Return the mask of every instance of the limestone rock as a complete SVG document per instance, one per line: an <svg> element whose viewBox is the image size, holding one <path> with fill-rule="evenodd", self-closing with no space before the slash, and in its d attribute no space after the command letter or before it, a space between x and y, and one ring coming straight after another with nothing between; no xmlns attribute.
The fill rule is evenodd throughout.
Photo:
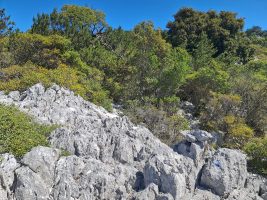
<svg viewBox="0 0 267 200"><path fill-rule="evenodd" d="M13 184L15 180L14 172L18 167L19 169L20 165L16 160L14 156L6 153L7 154L4 154L0 155L0 197L1 200L10 199L14 198L13 197L12 188L13 190Z"/></svg>
<svg viewBox="0 0 267 200"><path fill-rule="evenodd" d="M59 160L55 170L55 184L52 193L52 199L64 200L73 198L74 199L126 199L134 192L134 188L136 180L136 175L137 171L135 168L117 163L111 164L106 164L98 160L92 158L90 159L86 159L75 156L69 156L67 157L63 157Z"/></svg>
<svg viewBox="0 0 267 200"><path fill-rule="evenodd" d="M227 199L266 199L266 184L264 180L247 174L246 167L246 156L239 151L226 149L220 149L215 153L206 147L213 139L213 135L203 130L196 129L184 131L185 140L171 148L164 144L147 129L141 126L137 126L130 122L128 118L118 112L110 113L100 107L86 101L72 92L56 85L46 89L40 84L36 84L24 92L13 91L7 95L0 92L0 103L17 106L21 110L33 116L36 121L45 124L57 124L58 128L52 132L49 138L50 147L35 147L18 162L11 154L3 154L0 166L0 199L17 200L35 199L40 200L100 200L104 199L141 200L145 199L158 200L182 200ZM193 116L194 108L192 104L186 102L183 106L185 113L189 112L190 123L198 125L197 120ZM62 150L66 151L71 155L63 157Z"/></svg>
<svg viewBox="0 0 267 200"><path fill-rule="evenodd" d="M20 92L18 91L13 91L9 93L8 96L10 98L14 100L15 101L19 101L20 97Z"/></svg>
<svg viewBox="0 0 267 200"><path fill-rule="evenodd" d="M209 191L202 188L196 188L196 189L193 194L193 195L186 198L183 200L221 200L221 197Z"/></svg>
<svg viewBox="0 0 267 200"><path fill-rule="evenodd" d="M231 192L227 197L228 200L234 200L238 199L247 200L264 200L256 193L252 193L248 190L244 188L240 189L236 189Z"/></svg>
<svg viewBox="0 0 267 200"><path fill-rule="evenodd" d="M60 154L59 150L54 149L46 147L35 147L23 157L22 162L23 166L15 171L17 179L17 183L15 189L15 195L17 199L48 199L53 187L54 181L54 169Z"/></svg>
<svg viewBox="0 0 267 200"><path fill-rule="evenodd" d="M217 194L223 196L230 194L234 189L239 189L244 188L247 176L246 156L242 153L234 150L223 148L217 151L204 167L203 172L201 178L201 185L209 188Z"/></svg>
<svg viewBox="0 0 267 200"><path fill-rule="evenodd" d="M159 193L158 188L158 186L156 184L152 183L148 185L145 190L138 192L134 197L135 200L146 200L150 199L152 200L156 200Z"/></svg>
<svg viewBox="0 0 267 200"><path fill-rule="evenodd" d="M260 187L259 192L260 196L265 200L267 200L267 180L266 179L260 183Z"/></svg>
<svg viewBox="0 0 267 200"><path fill-rule="evenodd" d="M147 186L152 183L156 184L159 188L159 192L166 193L170 193L173 197L175 199L180 199L185 195L186 191L186 182L184 172L181 165L178 163L181 163L181 157L177 157L173 159L167 159L161 156L155 155L148 162L145 167L144 172L144 177L145 185Z"/></svg>

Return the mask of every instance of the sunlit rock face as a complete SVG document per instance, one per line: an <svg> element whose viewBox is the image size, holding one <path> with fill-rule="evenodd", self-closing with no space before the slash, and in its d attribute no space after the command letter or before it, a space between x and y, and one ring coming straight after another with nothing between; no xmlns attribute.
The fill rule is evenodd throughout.
<svg viewBox="0 0 267 200"><path fill-rule="evenodd" d="M2 154L0 168L0 199L25 200L37 199L42 200L69 200L112 199L147 200L200 199L243 199L247 200L258 199L266 199L267 194L266 185L262 177L252 175L247 173L246 166L246 156L241 152L235 150L223 149L212 151L208 147L213 140L212 134L202 130L195 129L183 132L185 140L179 143L172 148L164 144L158 139L146 128L132 124L127 117L108 112L102 108L84 100L70 91L55 85L47 89L38 83L22 93L15 91L8 94L0 93L0 103L12 105L33 116L36 121L46 124L57 124L58 128L49 136L50 147L35 147L20 160L16 160L11 154Z"/></svg>

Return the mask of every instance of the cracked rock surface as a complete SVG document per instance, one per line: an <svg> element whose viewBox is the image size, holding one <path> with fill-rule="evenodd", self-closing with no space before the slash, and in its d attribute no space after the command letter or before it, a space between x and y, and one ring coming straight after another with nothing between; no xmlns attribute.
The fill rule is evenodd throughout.
<svg viewBox="0 0 267 200"><path fill-rule="evenodd" d="M132 124L127 117L108 112L102 108L84 100L70 91L55 85L47 89L40 84L36 84L23 93L16 91L12 92L7 95L0 93L0 103L11 104L23 111L33 116L36 121L46 124L56 124L60 126L49 136L50 147L35 147L19 161L9 154L2 154L0 165L0 200L88 200L93 199L160 200L223 199L266 200L267 196L266 182L264 178L247 173L246 168L246 157L242 152L228 149L218 149L215 153L205 147L212 138L212 134L201 130L193 130L185 132L185 140L171 148L161 142L146 128ZM69 152L69 156L63 156L63 150Z"/></svg>

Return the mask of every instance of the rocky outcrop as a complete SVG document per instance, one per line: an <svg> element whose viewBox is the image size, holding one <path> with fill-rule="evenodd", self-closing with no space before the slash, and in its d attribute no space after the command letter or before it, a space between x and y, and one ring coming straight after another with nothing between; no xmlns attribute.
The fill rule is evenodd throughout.
<svg viewBox="0 0 267 200"><path fill-rule="evenodd" d="M157 200L188 199L244 199L248 200L266 198L266 186L263 179L254 177L246 172L246 157L242 152L226 149L220 149L215 152L209 149L209 143L213 141L213 137L210 133L200 130L183 131L185 140L171 148L161 142L146 128L132 124L127 117L121 117L114 113L109 113L102 108L84 100L70 91L55 85L47 89L38 84L21 93L16 91L5 95L0 93L0 103L13 104L23 111L33 116L38 122L48 124L56 124L60 126L50 134L49 141L52 147L35 147L19 161L9 154L3 154L0 167L0 199L14 199L21 200L25 199L52 200L56 199L61 200L116 199L134 199L138 200L153 199ZM67 150L69 156L64 156Z"/></svg>
<svg viewBox="0 0 267 200"><path fill-rule="evenodd" d="M0 188L0 199L13 199L13 194L14 184L16 183L15 174L15 170L20 167L20 165L16 160L13 155L7 154L2 154L0 158L1 163L0 166L0 179L1 183Z"/></svg>
<svg viewBox="0 0 267 200"><path fill-rule="evenodd" d="M235 189L240 189L244 187L247 177L246 159L245 155L240 152L233 150L223 148L216 151L212 158L208 160L207 165L206 163L202 172L200 184L211 189L216 194L222 196L226 196L230 193Z"/></svg>

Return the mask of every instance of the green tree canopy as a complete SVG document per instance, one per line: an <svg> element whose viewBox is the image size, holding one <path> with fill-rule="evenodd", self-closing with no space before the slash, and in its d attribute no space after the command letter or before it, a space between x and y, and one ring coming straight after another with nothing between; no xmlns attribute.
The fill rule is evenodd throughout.
<svg viewBox="0 0 267 200"><path fill-rule="evenodd" d="M236 37L240 37L244 24L244 20L241 18L237 18L237 14L232 12L221 11L220 14L214 11L202 12L194 10L191 8L183 8L177 12L174 16L174 21L169 22L167 25L168 30L167 37L173 46L181 46L186 48L189 52L193 52L194 49L196 49L196 44L198 44L201 39L203 34L207 34L208 38L212 43L216 50L215 57L219 55L230 49L229 46L229 41L235 39ZM245 47L239 45L241 44L237 42L235 43L230 43L236 46L234 49L236 50L235 54L240 55L241 57L245 54L244 52L241 56L240 49ZM246 61L249 59L243 57L241 61ZM250 54L246 54L247 58L251 56ZM249 49L249 44L245 48ZM234 46L230 46L231 48Z"/></svg>
<svg viewBox="0 0 267 200"><path fill-rule="evenodd" d="M72 39L73 43L76 48L79 48L90 44L92 37L103 32L107 28L107 24L105 21L105 15L101 11L97 11L87 7L78 6L74 5L64 5L59 13L55 8L51 14L39 14L33 18L33 23L32 27L30 31L32 33L36 33L44 35L54 34L58 34L66 36Z"/></svg>
<svg viewBox="0 0 267 200"><path fill-rule="evenodd" d="M254 36L267 37L267 30L262 30L262 28L258 26L254 26L251 28L246 30L246 34L249 36Z"/></svg>

